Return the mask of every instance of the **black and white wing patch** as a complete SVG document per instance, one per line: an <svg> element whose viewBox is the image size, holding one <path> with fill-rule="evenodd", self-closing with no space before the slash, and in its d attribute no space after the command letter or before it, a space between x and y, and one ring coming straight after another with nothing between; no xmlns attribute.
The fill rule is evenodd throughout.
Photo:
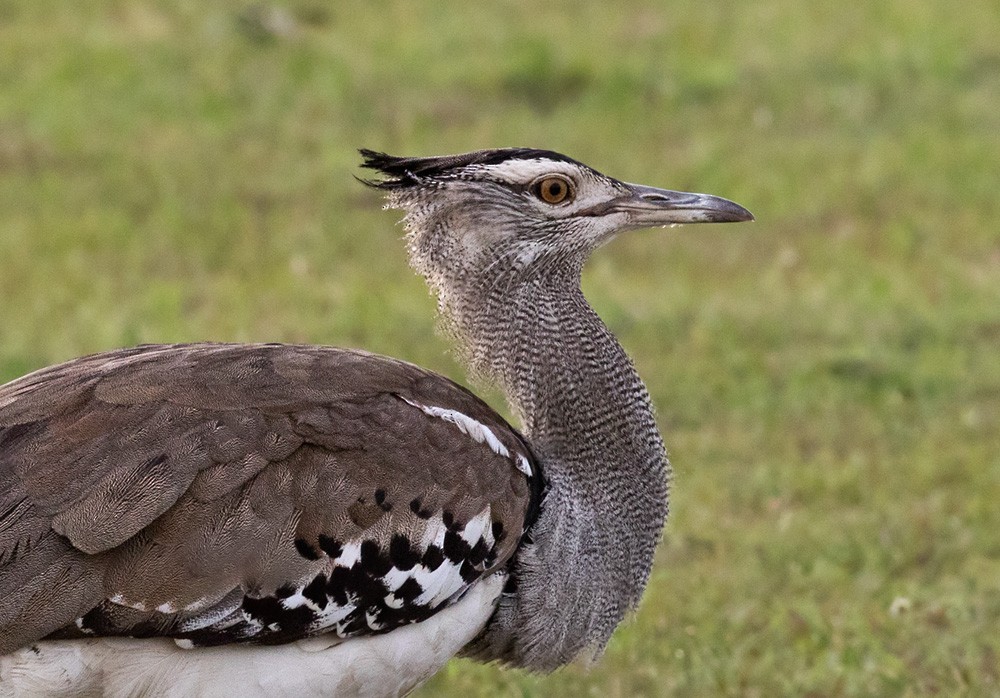
<svg viewBox="0 0 1000 698"><path fill-rule="evenodd" d="M93 637L173 637L181 647L239 642L277 644L326 633L344 638L384 632L425 619L461 598L481 577L505 569L538 509L542 484L536 461L522 437L482 401L452 382L408 364L356 351L277 345L194 345L150 347L86 358L33 375L0 391L0 475L16 486L0 495L9 515L0 515L0 580L7 582L0 600L0 649L8 652L41 639Z"/></svg>
<svg viewBox="0 0 1000 698"><path fill-rule="evenodd" d="M343 638L383 632L431 617L438 609L456 601L495 562L497 532L488 509L461 526L446 514L427 519L421 536L417 541L397 532L386 547L373 540L341 542L320 536L317 551L304 542L298 546L305 556L322 556L325 562L315 576L278 588L273 595L258 597L247 595L221 618L217 608L187 619L178 625L176 637L181 644L210 645L236 641L283 642L290 638L333 632Z"/></svg>
<svg viewBox="0 0 1000 698"><path fill-rule="evenodd" d="M333 633L342 638L381 633L428 618L438 610L456 601L495 563L499 541L505 536L501 522L492 520L489 508L463 524L457 522L447 513L430 515L413 502L412 515L424 523L415 539L396 532L385 546L374 540L340 542L321 535L314 543L298 539L295 544L298 554L312 562L312 573L294 583L279 586L273 593L258 596L236 588L212 604L192 604L180 609L164 604L154 608L115 594L53 637L77 637L91 635L170 636L183 648L243 642L274 644L323 633Z"/></svg>

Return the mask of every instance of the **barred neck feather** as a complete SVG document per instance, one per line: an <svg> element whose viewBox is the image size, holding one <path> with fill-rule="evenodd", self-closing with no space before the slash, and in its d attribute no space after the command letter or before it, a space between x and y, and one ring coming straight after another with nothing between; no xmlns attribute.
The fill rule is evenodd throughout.
<svg viewBox="0 0 1000 698"><path fill-rule="evenodd" d="M475 657L544 671L551 670L585 653L598 654L628 611L635 607L646 584L667 512L669 466L647 392L624 350L584 298L580 286L580 265L566 259L549 260L544 271L512 284L511 278L519 273L517 259L496 262L488 275L478 277L475 289L438 288L443 313L472 370L502 387L541 463L549 488L538 520L516 558L513 571L516 593L505 597L486 631L467 652Z"/></svg>

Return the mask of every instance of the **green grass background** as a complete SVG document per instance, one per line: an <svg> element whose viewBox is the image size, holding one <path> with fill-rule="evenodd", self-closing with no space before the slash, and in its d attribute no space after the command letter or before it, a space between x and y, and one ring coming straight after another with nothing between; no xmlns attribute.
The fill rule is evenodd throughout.
<svg viewBox="0 0 1000 698"><path fill-rule="evenodd" d="M79 354L143 342L275 340L361 346L408 359L464 379L433 326L433 303L407 267L395 212L380 212L378 196L354 181L359 145L405 154L436 154L520 144L561 150L626 181L722 194L751 208L757 223L632 233L596 254L585 274L587 295L633 356L651 390L676 470L672 514L646 599L597 665L540 677L455 661L424 689L423 696L744 696L999 695L1000 687L1000 20L996 0L860 0L854 3L700 1L458 3L294 0L258 6L249 2L0 0L0 381Z"/></svg>

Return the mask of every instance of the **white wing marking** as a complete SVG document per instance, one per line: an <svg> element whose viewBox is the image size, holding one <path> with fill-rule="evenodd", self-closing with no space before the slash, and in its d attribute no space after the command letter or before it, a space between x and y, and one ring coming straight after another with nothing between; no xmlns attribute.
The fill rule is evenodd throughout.
<svg viewBox="0 0 1000 698"><path fill-rule="evenodd" d="M501 456L512 460L518 470L529 477L533 475L528 459L522 453L517 453L513 458L509 450L488 426L459 411L436 406L424 405L400 396L405 402L429 415L449 422L457 426L462 433L468 435L477 443L484 443L495 453Z"/></svg>

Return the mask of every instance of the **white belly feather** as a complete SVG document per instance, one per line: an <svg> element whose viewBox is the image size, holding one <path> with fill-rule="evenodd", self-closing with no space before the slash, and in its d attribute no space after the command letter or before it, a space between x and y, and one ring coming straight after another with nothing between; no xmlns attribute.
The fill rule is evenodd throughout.
<svg viewBox="0 0 1000 698"><path fill-rule="evenodd" d="M399 628L382 635L355 638L345 641L321 636L284 645L272 646L233 645L182 650L170 639L103 638L42 642L0 658L0 698L31 696L211 696L238 696L245 698L260 696L394 696L408 693L437 672L444 664L479 633L493 611L506 577L498 573L473 585L462 599L424 621Z"/></svg>

